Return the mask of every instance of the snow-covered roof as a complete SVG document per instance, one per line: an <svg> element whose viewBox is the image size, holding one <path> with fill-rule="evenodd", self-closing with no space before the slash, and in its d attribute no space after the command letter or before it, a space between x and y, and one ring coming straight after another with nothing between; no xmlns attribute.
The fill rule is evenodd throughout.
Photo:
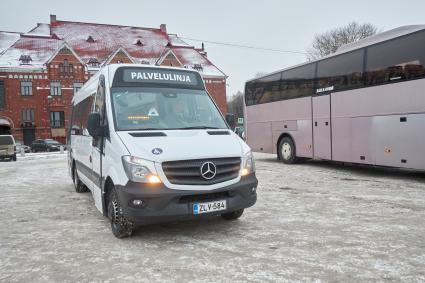
<svg viewBox="0 0 425 283"><path fill-rule="evenodd" d="M20 34L21 33L0 31L0 54L1 54L7 49L15 43L20 37Z"/></svg>
<svg viewBox="0 0 425 283"><path fill-rule="evenodd" d="M226 76L212 62L207 59L205 53L186 43L175 34L167 34L165 30L160 28L149 28L101 24L53 20L50 24L39 24L33 29L19 38L19 33L14 43L7 43L0 38L0 46L4 46L4 49L8 49L0 58L0 67L6 67L23 66L19 60L20 55L31 55L32 63L25 66L41 67L57 50L63 43L67 44L83 62L87 64L91 58L96 58L101 66L105 63L120 49L124 50L135 63L154 64L164 53L171 49L179 60L189 68L202 66L201 73L205 76Z"/></svg>
<svg viewBox="0 0 425 283"><path fill-rule="evenodd" d="M43 68L43 66L58 49L62 46L64 42L60 40L44 38L24 36L21 36L19 40L6 50L0 57L0 67L14 68L35 69ZM20 64L23 63L19 60L23 56L30 56L31 60L30 64Z"/></svg>

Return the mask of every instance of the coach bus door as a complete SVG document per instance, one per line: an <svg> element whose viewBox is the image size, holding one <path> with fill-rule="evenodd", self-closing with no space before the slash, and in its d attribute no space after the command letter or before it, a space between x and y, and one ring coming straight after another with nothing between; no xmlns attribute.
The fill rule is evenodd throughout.
<svg viewBox="0 0 425 283"><path fill-rule="evenodd" d="M324 95L319 95L312 97L313 120L312 118L313 126L313 142L314 158L332 160L331 151L331 97L329 93Z"/></svg>
<svg viewBox="0 0 425 283"><path fill-rule="evenodd" d="M92 164L92 173L93 187L92 192L95 203L95 205L99 211L103 212L102 191L102 160L104 145L104 137L93 138L92 145L92 152L91 156ZM100 113L101 119L101 125L105 125L106 121L105 92L105 83L104 76L100 76L97 91L95 97L93 112Z"/></svg>

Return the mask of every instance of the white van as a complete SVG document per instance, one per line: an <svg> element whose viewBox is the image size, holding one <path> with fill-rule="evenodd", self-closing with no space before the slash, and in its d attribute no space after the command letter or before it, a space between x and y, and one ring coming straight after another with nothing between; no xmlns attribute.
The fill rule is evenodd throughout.
<svg viewBox="0 0 425 283"><path fill-rule="evenodd" d="M72 115L69 134L69 168L77 192L91 191L97 209L110 219L113 234L119 238L130 236L135 226L184 219L194 219L208 215L219 215L228 220L239 218L245 209L255 204L257 182L252 153L243 140L230 130L222 115L206 90L200 73L186 69L155 67L140 65L115 64L104 67L81 88L72 101Z"/></svg>

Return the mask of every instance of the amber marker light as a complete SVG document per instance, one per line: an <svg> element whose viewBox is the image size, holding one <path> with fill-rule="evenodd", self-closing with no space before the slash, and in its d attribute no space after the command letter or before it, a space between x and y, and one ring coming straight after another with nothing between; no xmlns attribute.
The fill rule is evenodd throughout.
<svg viewBox="0 0 425 283"><path fill-rule="evenodd" d="M148 182L153 184L160 183L161 183L161 182L160 178L156 175L150 175L148 178Z"/></svg>
<svg viewBox="0 0 425 283"><path fill-rule="evenodd" d="M249 174L249 170L247 168L243 168L241 172L241 176L245 176Z"/></svg>

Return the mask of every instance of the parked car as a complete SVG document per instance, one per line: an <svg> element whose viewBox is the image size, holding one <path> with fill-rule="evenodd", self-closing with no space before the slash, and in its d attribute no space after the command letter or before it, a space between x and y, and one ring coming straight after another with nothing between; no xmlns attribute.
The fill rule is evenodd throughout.
<svg viewBox="0 0 425 283"><path fill-rule="evenodd" d="M23 148L26 153L28 153L32 150L31 149L29 146L25 145L18 141L14 144L16 145L16 149L15 151L16 153L20 153L22 148Z"/></svg>
<svg viewBox="0 0 425 283"><path fill-rule="evenodd" d="M16 149L14 137L10 135L0 135L0 160L7 159L14 161L16 161L16 156L15 149Z"/></svg>
<svg viewBox="0 0 425 283"><path fill-rule="evenodd" d="M37 139L39 140L35 140L32 144L31 149L32 152L45 152L58 151L60 150L60 146L63 146L65 150L65 146L57 141L50 139Z"/></svg>

